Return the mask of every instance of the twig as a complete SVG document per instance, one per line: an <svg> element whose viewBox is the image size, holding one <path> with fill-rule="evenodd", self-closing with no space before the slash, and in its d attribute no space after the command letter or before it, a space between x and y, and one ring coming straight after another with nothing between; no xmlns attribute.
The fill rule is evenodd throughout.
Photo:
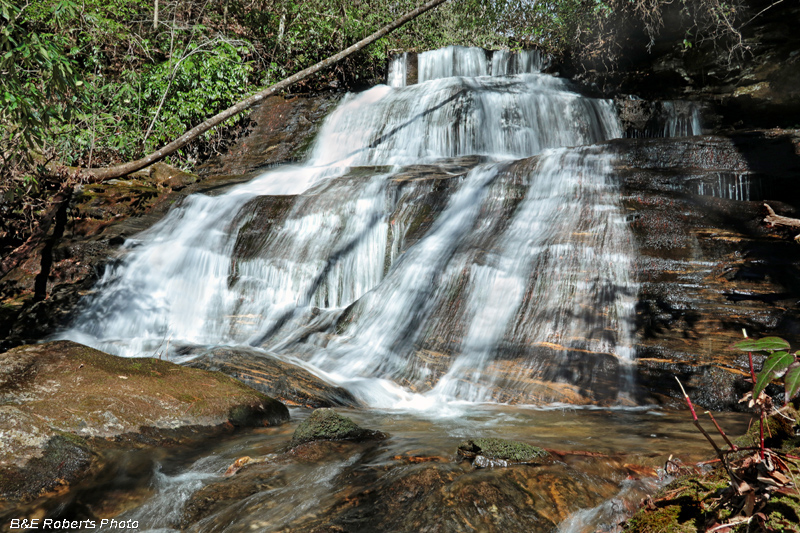
<svg viewBox="0 0 800 533"><path fill-rule="evenodd" d="M675 376L676 381L677 381L692 414L694 424L698 429L702 433L712 446L723 465L731 478L733 488L738 496L740 493L737 481L738 479L728 465L725 455L711 437L705 430L700 423L693 405L690 398L686 392L682 384L677 376Z"/></svg>
<svg viewBox="0 0 800 533"><path fill-rule="evenodd" d="M730 440L726 434L719 425L710 411L704 412L709 416L720 434L729 446L732 451L737 451L738 447L733 443Z"/></svg>
<svg viewBox="0 0 800 533"><path fill-rule="evenodd" d="M755 15L750 19L748 21L741 25L741 29L742 28L747 25L765 12L775 6L783 2L783 0L777 0L777 1L773 3L769 6L765 8Z"/></svg>

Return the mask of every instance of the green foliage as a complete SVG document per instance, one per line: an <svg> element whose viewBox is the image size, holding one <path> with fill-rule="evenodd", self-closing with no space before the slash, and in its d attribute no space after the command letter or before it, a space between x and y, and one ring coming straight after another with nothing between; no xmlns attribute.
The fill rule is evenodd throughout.
<svg viewBox="0 0 800 533"><path fill-rule="evenodd" d="M74 5L66 1L56 4L50 14L52 18L50 32L38 32L25 18L25 8L20 8L6 0L0 0L0 14L4 22L0 29L0 114L0 157L7 163L11 152L41 148L50 127L55 121L68 119L74 108L73 96L77 83L73 62L65 53L68 43L66 36L60 33L64 17L73 11Z"/></svg>
<svg viewBox="0 0 800 533"><path fill-rule="evenodd" d="M751 339L749 338L738 342L733 345L734 349L745 352L772 352L780 350L790 350L790 344L782 338L776 337L765 337L760 339Z"/></svg>
<svg viewBox="0 0 800 533"><path fill-rule="evenodd" d="M179 136L198 123L232 105L246 95L250 89L249 79L254 67L243 59L250 51L245 45L234 46L224 41L205 46L189 44L182 58L174 58L148 69L140 78L142 90L139 95L131 94L128 100L139 98L140 105L147 110L145 117L158 127L146 141L143 152L149 152Z"/></svg>
<svg viewBox="0 0 800 533"><path fill-rule="evenodd" d="M765 361L760 372L757 376L757 380L753 390L753 395L757 397L766 387L777 374L786 370L790 364L794 362L794 355L784 351L780 351L772 354Z"/></svg>
<svg viewBox="0 0 800 533"><path fill-rule="evenodd" d="M789 353L790 344L784 339L777 337L767 337L760 339L745 339L734 344L731 349L747 352L758 352L768 355L756 377L752 396L757 399L761 393L773 379L785 374L785 403L794 398L800 391L800 362L798 362L797 353Z"/></svg>

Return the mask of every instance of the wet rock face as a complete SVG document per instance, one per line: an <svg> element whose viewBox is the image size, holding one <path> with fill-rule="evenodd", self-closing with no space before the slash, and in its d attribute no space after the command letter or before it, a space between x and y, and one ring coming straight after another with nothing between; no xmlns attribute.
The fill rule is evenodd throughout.
<svg viewBox="0 0 800 533"><path fill-rule="evenodd" d="M624 205L637 245L639 257L636 267L639 289L635 323L640 400L647 398L678 407L683 402L673 376L679 377L696 403L712 409L743 409L738 400L749 387L743 380L748 373L747 355L726 348L742 338L743 327L752 338L772 334L785 337L795 347L800 346L800 315L794 305L800 296L800 247L780 229L767 227L762 221L766 213L765 201L787 216L796 216L800 201L800 188L796 179L800 166L797 132L774 131L719 137L614 141L622 166L619 170Z"/></svg>
<svg viewBox="0 0 800 533"><path fill-rule="evenodd" d="M347 390L327 382L298 366L272 356L263 352L244 348L219 347L210 350L185 366L212 371L219 371L241 381L247 385L288 405L313 408L328 407L355 407L361 405Z"/></svg>
<svg viewBox="0 0 800 533"><path fill-rule="evenodd" d="M157 443L166 436L180 436L180 430L189 428L198 435L226 426L258 426L278 424L288 419L288 411L284 405L221 374L186 368L161 360L120 358L68 341L60 341L39 345L18 347L0 355L0 451L0 498L24 499L72 482L86 474L97 460L95 439L113 439Z"/></svg>
<svg viewBox="0 0 800 533"><path fill-rule="evenodd" d="M292 98L270 97L253 110L248 117L251 124L249 133L232 146L226 154L211 160L199 167L198 171L202 176L213 175L230 175L245 174L259 168L298 160L305 155L311 145L315 134L323 119L335 106L341 96L331 94L312 97L297 96Z"/></svg>

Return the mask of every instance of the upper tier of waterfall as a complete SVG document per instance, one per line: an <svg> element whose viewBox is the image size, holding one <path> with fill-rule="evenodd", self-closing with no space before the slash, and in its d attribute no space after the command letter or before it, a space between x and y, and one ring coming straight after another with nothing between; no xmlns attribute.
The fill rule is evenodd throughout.
<svg viewBox="0 0 800 533"><path fill-rule="evenodd" d="M630 325L636 289L630 274L634 251L610 175L612 156L593 144L622 135L612 102L582 97L560 79L538 72L544 60L536 53L515 54L456 47L419 54L419 84L377 87L347 96L322 125L306 164L276 168L218 197L194 195L172 210L158 225L125 243L126 255L110 266L65 337L125 356L164 355L178 359L202 352L202 345L253 345L299 363L346 386L368 404L384 406L425 406L452 400L514 402L614 398L625 388L626 366L631 357Z"/></svg>

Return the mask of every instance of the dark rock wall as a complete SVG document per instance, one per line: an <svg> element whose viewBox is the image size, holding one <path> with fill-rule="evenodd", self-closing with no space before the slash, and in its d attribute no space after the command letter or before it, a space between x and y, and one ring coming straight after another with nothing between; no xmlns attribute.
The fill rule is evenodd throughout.
<svg viewBox="0 0 800 533"><path fill-rule="evenodd" d="M616 58L598 57L578 54L553 62L549 71L574 79L587 93L605 97L621 97L635 95L646 100L688 100L704 104L706 126L711 133L738 128L794 128L800 126L800 35L795 28L800 16L800 5L796 2L774 2L763 0L748 0L749 11L741 21L742 47L732 56L721 43L695 42L687 49L683 40L696 40L679 22L678 3L666 8L664 25L649 51L647 37L639 27L618 27ZM754 19L750 18L775 3Z"/></svg>

